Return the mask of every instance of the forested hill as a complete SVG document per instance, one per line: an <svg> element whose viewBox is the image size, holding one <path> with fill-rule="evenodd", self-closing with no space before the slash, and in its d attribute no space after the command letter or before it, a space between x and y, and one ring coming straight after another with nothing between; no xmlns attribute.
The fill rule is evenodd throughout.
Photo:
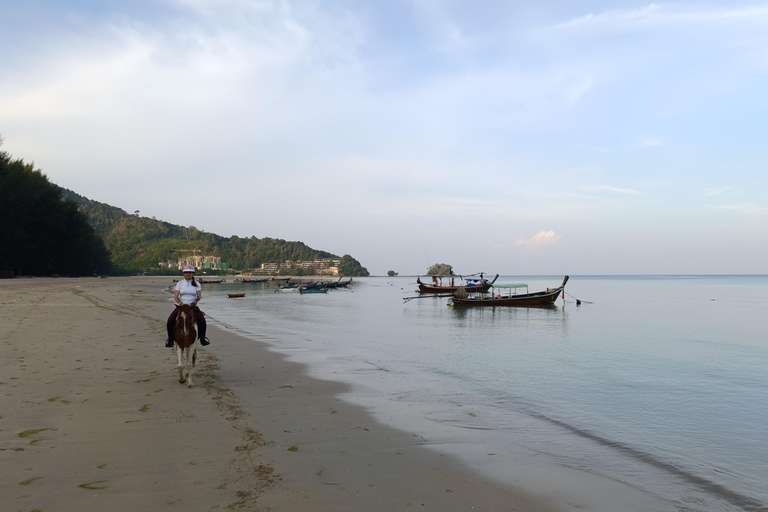
<svg viewBox="0 0 768 512"><path fill-rule="evenodd" d="M0 150L0 279L17 275L91 275L98 273L106 273L112 270L109 255L101 238L97 235L75 203L62 200L60 188L50 182L42 172L20 159L14 159L6 152Z"/></svg>
<svg viewBox="0 0 768 512"><path fill-rule="evenodd" d="M178 258L182 251L200 250L202 254L218 256L232 268L240 270L248 270L269 262L299 261L340 257L331 253L310 248L303 243L270 238L242 238L234 236L228 238L199 230L193 226L185 227L152 218L139 216L139 212L131 214L119 208L92 200L66 189L62 189L62 198L77 203L81 212L87 216L89 223L103 239L117 270L123 272L141 272L156 273L160 270L157 263ZM368 271L351 255L343 255L341 259L340 272L346 276L368 276Z"/></svg>

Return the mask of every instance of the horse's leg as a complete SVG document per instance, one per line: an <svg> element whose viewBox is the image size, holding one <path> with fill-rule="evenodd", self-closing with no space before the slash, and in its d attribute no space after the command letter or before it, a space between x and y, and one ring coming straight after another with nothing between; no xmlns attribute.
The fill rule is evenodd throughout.
<svg viewBox="0 0 768 512"><path fill-rule="evenodd" d="M178 378L180 383L185 383L185 378L183 372L184 367L182 363L183 353L185 349L181 348L177 343L176 345L178 362L177 367L179 374Z"/></svg>
<svg viewBox="0 0 768 512"><path fill-rule="evenodd" d="M187 347L186 357L187 379L187 384L188 388L193 388L194 384L192 380L192 372L194 357L194 353L196 352L195 343L189 347Z"/></svg>

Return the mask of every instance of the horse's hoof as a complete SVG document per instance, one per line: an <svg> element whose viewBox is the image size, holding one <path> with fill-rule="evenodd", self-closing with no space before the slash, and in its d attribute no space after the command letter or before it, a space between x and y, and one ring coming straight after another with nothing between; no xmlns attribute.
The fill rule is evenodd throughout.
<svg viewBox="0 0 768 512"><path fill-rule="evenodd" d="M195 385L193 384L188 384L188 389L196 388L195 387Z"/></svg>

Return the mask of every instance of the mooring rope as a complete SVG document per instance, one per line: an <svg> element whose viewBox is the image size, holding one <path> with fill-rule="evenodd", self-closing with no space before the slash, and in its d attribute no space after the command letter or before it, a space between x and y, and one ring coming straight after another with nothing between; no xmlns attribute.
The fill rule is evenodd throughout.
<svg viewBox="0 0 768 512"><path fill-rule="evenodd" d="M581 300L575 297L569 293L567 292L563 292L567 295L576 300L576 304L578 305L582 303L590 304L594 304L594 302L587 301Z"/></svg>

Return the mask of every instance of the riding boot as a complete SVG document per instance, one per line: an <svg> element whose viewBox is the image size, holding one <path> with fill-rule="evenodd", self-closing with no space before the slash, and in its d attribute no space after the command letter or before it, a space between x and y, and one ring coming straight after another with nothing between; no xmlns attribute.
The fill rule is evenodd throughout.
<svg viewBox="0 0 768 512"><path fill-rule="evenodd" d="M167 329L168 337L166 341L165 347L170 348L174 347L174 330L173 326L169 325L167 325Z"/></svg>
<svg viewBox="0 0 768 512"><path fill-rule="evenodd" d="M198 325L198 329L199 333L198 334L200 343L202 346L206 346L210 344L210 342L205 335L207 329L207 325L203 324L202 325Z"/></svg>

